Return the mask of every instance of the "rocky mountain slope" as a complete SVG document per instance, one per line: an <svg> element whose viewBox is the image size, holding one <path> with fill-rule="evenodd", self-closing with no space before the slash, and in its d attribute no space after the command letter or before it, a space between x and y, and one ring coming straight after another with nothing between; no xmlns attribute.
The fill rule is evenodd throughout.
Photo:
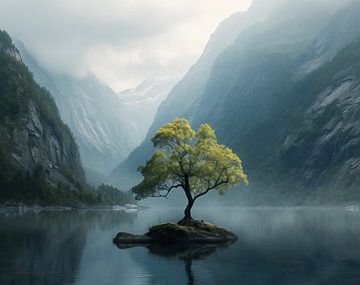
<svg viewBox="0 0 360 285"><path fill-rule="evenodd" d="M51 203L69 203L80 200L86 201L88 192L86 188L84 175L77 146L70 130L61 120L55 104L49 92L36 84L9 36L6 32L0 30L0 170L0 201L26 201L34 203L42 202Z"/></svg>
<svg viewBox="0 0 360 285"><path fill-rule="evenodd" d="M137 139L132 145L132 150L142 142L146 136L147 132L153 121L159 106L167 97L173 87L178 80L178 78L167 78L169 79L147 80L144 81L134 88L125 90L119 93L120 99L128 116L128 120L132 122L133 126L132 132L137 133ZM126 157L130 152L128 150Z"/></svg>
<svg viewBox="0 0 360 285"><path fill-rule="evenodd" d="M315 188L322 193L323 197L313 197L312 193L307 193L311 196L307 199L315 199L326 200L327 196L334 201L347 201L360 198L360 114L359 110L360 102L360 32L358 40L343 49L329 62L297 84L293 93L298 95L296 100L288 103L287 107L294 111L292 113L286 112L284 117L288 122L286 136L278 147L278 154L275 158L278 162L277 172L284 177L289 177L297 189L307 191ZM300 90L305 93L307 97L299 96Z"/></svg>
<svg viewBox="0 0 360 285"><path fill-rule="evenodd" d="M45 69L37 63L21 42L17 41L16 44L19 49L25 63L33 74L36 81L41 85L49 89L54 97L62 118L72 131L79 146L83 165L90 181L96 176L101 176L106 174L128 155L144 138L147 130L152 121L158 106L167 95L175 82L171 79L162 81L148 81L131 90L127 90L117 94L110 88L99 81L93 74L83 78L76 78L65 75L56 74Z"/></svg>
<svg viewBox="0 0 360 285"><path fill-rule="evenodd" d="M258 204L321 203L325 202L338 203L360 198L358 193L360 174L358 169L359 161L359 137L358 127L360 123L358 113L360 96L359 89L359 54L360 23L358 19L360 5L358 1L344 1L335 5L330 1L316 1L300 0L280 3L264 21L249 26L242 31L241 27L234 43L216 56L203 88L197 92L195 98L187 105L181 105L183 111L172 114L187 117L195 127L204 122L210 123L216 130L219 140L234 149L241 156L251 184L248 191L237 194L235 199L231 199L233 203ZM112 180L120 185L125 182L121 174L135 173L135 165L143 163L151 151L150 143L146 142L133 152L125 162L113 172ZM162 107L170 113L173 108L171 93L167 100L162 104L157 116L169 120L170 116L161 116ZM156 118L150 132L160 126ZM184 80L177 85L185 84L191 86Z"/></svg>
<svg viewBox="0 0 360 285"><path fill-rule="evenodd" d="M291 16L291 9L285 8L290 18L283 14L278 24L274 21L274 26L267 24L262 28L258 27L262 33L254 37L252 30L248 36L244 32L235 44L219 57L207 87L200 101L199 107L205 104L209 107L194 110L195 116L192 121L196 125L206 120L214 126L220 139L239 153L243 160L253 183L252 192L260 191L260 197L265 189L273 193L284 192L273 197L273 203L286 199L314 203L319 199L336 201L351 200L354 196L345 194L346 190L357 186L357 179L344 176L344 167L348 162L344 152L337 159L343 160L344 165L326 158L335 156L336 148L331 148L326 141L331 139L325 129L333 131L333 123L340 120L339 132L346 132L346 126L353 126L352 118L345 116L340 119L339 115L349 112L345 98L352 96L355 103L358 95L356 91L357 76L355 72L358 58L356 46L351 44L360 38L360 24L357 20L360 4L356 2L346 5L337 12L327 10L320 4L316 10L313 2L300 1L301 7L294 7L299 17ZM269 40L265 35L281 31L281 27L286 27L286 32L282 32L274 41ZM324 108L316 107L323 101L336 100L340 103ZM354 138L349 136L335 146L343 149ZM348 78L352 78L352 87L348 88L342 85L342 81L349 83ZM342 189L343 193L330 195L330 191ZM303 15L311 12L305 24ZM348 159L356 159L356 154L352 152ZM333 99L324 99L332 93ZM320 194L321 188L329 191ZM254 49L254 39L259 48Z"/></svg>
<svg viewBox="0 0 360 285"><path fill-rule="evenodd" d="M138 147L130 153L129 157L112 171L108 178L108 182L123 188L128 188L140 178L136 172L138 165L142 164L151 153L153 149L150 140L154 132L165 123L176 117L187 117L187 112L197 101L197 100L204 91L214 64L218 56L228 47L233 44L240 33L256 23L260 23L268 17L274 7L286 1L287 0L275 0L271 2L259 0L256 0L246 13L240 12L233 15L223 21L211 36L207 44L203 53L196 63L190 69L184 77L174 87L165 101L160 105L153 122L149 128L146 137Z"/></svg>

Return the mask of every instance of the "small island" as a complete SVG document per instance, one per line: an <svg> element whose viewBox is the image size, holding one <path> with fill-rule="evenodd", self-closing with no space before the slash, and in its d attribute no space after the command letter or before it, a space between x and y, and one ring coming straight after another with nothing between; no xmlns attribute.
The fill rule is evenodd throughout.
<svg viewBox="0 0 360 285"><path fill-rule="evenodd" d="M123 248L136 245L148 245L152 244L163 245L168 245L181 243L192 244L212 244L231 243L237 240L237 236L233 233L204 221L193 221L192 225L179 225L175 223L170 223L162 224L151 227L147 233L143 235L134 235L123 232L118 233L113 242Z"/></svg>
<svg viewBox="0 0 360 285"><path fill-rule="evenodd" d="M135 235L123 232L118 233L112 241L120 248L126 248L130 246L155 244L159 245L166 244L214 244L231 243L237 240L237 236L233 233L203 220L199 221L192 219L191 210L196 200L212 191L218 191L221 195L230 187L242 183L248 185L247 176L244 174L240 158L230 149L218 143L213 129L207 124L202 124L195 133L187 120L177 118L158 130L152 140L155 147L159 147L144 166L140 166L139 170L143 176L143 181L131 189L138 200L150 197L162 197L167 198L170 193L178 189L183 191L186 196L188 202L184 212L184 218L176 223L167 223L151 227L148 232L143 235Z"/></svg>

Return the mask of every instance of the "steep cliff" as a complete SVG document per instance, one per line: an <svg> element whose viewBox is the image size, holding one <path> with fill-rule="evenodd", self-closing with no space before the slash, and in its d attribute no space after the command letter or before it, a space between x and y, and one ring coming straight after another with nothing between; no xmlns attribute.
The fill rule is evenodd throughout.
<svg viewBox="0 0 360 285"><path fill-rule="evenodd" d="M81 165L78 149L70 130L61 120L55 104L51 96L47 90L38 86L33 79L31 74L23 63L20 54L14 46L10 37L5 31L0 31L0 170L0 201L12 200L17 201L24 201L32 203L58 203L67 204L81 200L86 201L88 193L85 183L84 173Z"/></svg>
<svg viewBox="0 0 360 285"><path fill-rule="evenodd" d="M285 2L271 12L265 20L241 31L233 44L229 46L215 58L212 67L202 91L194 95L195 99L179 113L173 114L187 117L195 128L204 121L210 123L215 129L219 140L236 151L242 159L250 181L249 191L237 192L236 197L230 195L232 204L265 204L340 203L360 198L359 145L359 132L357 127L360 123L358 114L359 104L359 54L360 24L358 20L360 5L358 1L344 1L335 5L331 2L301 0L289 2ZM135 173L135 169L128 166L143 163L151 150L149 136L148 143L143 143L112 175L118 177L117 183L122 184L121 173ZM171 96L161 105L170 104ZM172 105L167 110L170 114Z"/></svg>
<svg viewBox="0 0 360 285"><path fill-rule="evenodd" d="M273 1L255 0L247 12L241 12L233 14L222 22L211 36L205 48L203 53L198 60L190 69L182 79L176 84L167 97L159 107L153 122L150 127L145 138L140 145L131 152L128 157L111 172L108 178L108 182L125 189L131 187L140 178L135 169L141 164L150 156L153 150L152 145L150 140L156 130L164 124L176 117L191 117L193 113L188 111L195 105L196 106L200 96L203 94L210 76L213 66L218 56L227 48L232 45L239 35L248 28L267 19L274 8L287 0L275 0Z"/></svg>
<svg viewBox="0 0 360 285"><path fill-rule="evenodd" d="M295 189L305 191L309 202L314 199L319 200L343 201L360 200L360 108L360 41L358 40L340 51L331 61L296 84L293 93L297 96L286 104L288 111L284 113L283 121L286 121L287 133L274 159L277 163L276 171L281 175L283 181L290 180L294 185ZM316 189L322 195L312 193L311 189ZM357 38L360 39L360 32Z"/></svg>
<svg viewBox="0 0 360 285"><path fill-rule="evenodd" d="M110 171L132 151L143 140L147 130L152 122L155 113L159 104L164 100L175 83L173 79L161 81L147 81L133 89L124 91L118 94L109 87L99 81L94 74L80 78L56 73L43 68L21 42L17 40L16 45L20 52L24 62L33 74L37 83L47 88L53 96L62 118L72 131L78 144L83 166L90 183L95 181L94 176L102 176Z"/></svg>

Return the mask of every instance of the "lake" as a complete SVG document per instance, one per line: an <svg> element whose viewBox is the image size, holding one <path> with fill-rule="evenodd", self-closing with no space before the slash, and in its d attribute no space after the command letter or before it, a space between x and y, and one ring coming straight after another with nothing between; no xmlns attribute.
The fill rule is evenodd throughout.
<svg viewBox="0 0 360 285"><path fill-rule="evenodd" d="M198 208L194 210L193 217L210 221L237 233L239 238L237 242L227 247L210 247L188 252L173 252L165 248L156 250L143 247L120 249L113 245L112 238L120 231L143 234L150 225L162 222L179 220L182 215L182 209L161 207L143 210L136 213L126 213L119 211L91 210L51 211L31 211L0 210L1 225L0 234L0 285L32 284L74 284L78 285L119 284L129 285L134 284L360 284L360 212L337 208L331 209L275 208L262 209L230 208Z"/></svg>

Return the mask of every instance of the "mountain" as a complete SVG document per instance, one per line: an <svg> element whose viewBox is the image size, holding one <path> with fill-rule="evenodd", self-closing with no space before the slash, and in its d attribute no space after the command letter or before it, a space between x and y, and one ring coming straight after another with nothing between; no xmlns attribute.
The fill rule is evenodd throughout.
<svg viewBox="0 0 360 285"><path fill-rule="evenodd" d="M186 112L197 100L199 96L203 93L211 72L214 63L218 56L228 47L233 44L240 33L251 26L264 21L270 14L274 6L280 5L280 3L286 2L286 0L266 1L256 0L246 13L242 12L236 13L223 21L211 36L205 48L203 53L196 63L190 69L187 73L174 87L171 91L166 100L160 105L153 122L149 129L145 138L140 145L133 151L130 154L123 163L119 164L110 174L107 181L122 188L130 188L139 177L135 169L141 164L150 156L153 149L150 140L154 132L165 123L176 117L182 117L186 116Z"/></svg>
<svg viewBox="0 0 360 285"><path fill-rule="evenodd" d="M229 202L238 205L340 203L359 199L360 162L359 107L359 57L360 23L358 19L360 5L359 1L343 1L335 5L330 1L316 1L301 0L288 2L279 2L263 21L248 26L244 29L237 27L238 34L234 42L215 57L204 85L198 90L189 104L181 106L181 113L172 102L174 89L161 106L145 142L130 155L112 174L112 183L125 184L122 174L128 176L135 171L135 165L141 164L150 156L151 150L149 139L154 130L164 123L159 118L169 121L171 116L162 116L165 112L188 118L195 128L204 121L210 123L215 129L219 140L234 149L242 159L250 180L249 190L230 194ZM176 86L190 86L185 78ZM177 100L187 99L186 95L179 93ZM254 1L253 10L260 6ZM132 184L139 178L133 177ZM189 72L190 80L194 75Z"/></svg>
<svg viewBox="0 0 360 285"><path fill-rule="evenodd" d="M128 89L118 93L121 101L125 106L129 119L133 124L133 129L132 131L139 135L137 142L133 144L133 148L139 145L145 137L147 132L153 121L158 108L162 101L164 101L175 84L179 80L176 78L168 78L170 79L146 80L133 89ZM129 151L127 155L131 152Z"/></svg>
<svg viewBox="0 0 360 285"><path fill-rule="evenodd" d="M173 84L173 80L159 81L154 80L143 83L133 90L128 90L118 94L98 80L93 74L82 78L76 78L66 75L53 73L40 66L21 42L17 41L16 44L25 62L39 84L49 89L54 97L62 118L72 131L79 146L83 165L90 183L97 183L102 180L103 175L106 174L128 155L144 138L147 129L151 123L159 103L166 97Z"/></svg>
<svg viewBox="0 0 360 285"><path fill-rule="evenodd" d="M308 201L315 200L348 201L360 199L360 116L359 108L360 102L360 32L356 41L340 51L331 61L309 75L295 85L292 93L296 97L285 106L294 111L290 114L288 110L284 117L288 122L287 126L288 132L278 147L278 154L275 158L278 162L277 172L286 177L295 185L296 189L307 191L315 189L322 195L309 193ZM307 94L301 97L300 94Z"/></svg>
<svg viewBox="0 0 360 285"><path fill-rule="evenodd" d="M0 31L0 170L0 201L23 201L31 203L64 204L72 204L78 201L85 201L92 195L88 192L77 146L70 130L62 121L57 108L49 92L37 84L24 64L18 51L13 44L9 35L4 31Z"/></svg>
<svg viewBox="0 0 360 285"><path fill-rule="evenodd" d="M345 157L345 152L340 155L343 165L324 157L335 156L335 148L331 148L326 141L332 139L329 133L336 119L342 121L339 131L344 133L346 125L355 123L349 118L338 118L339 114L348 112L344 98L354 94L340 83L350 76L354 81L352 87L355 88L357 79L353 69L357 61L356 47L350 44L360 38L360 24L357 20L360 5L356 1L335 13L321 5L314 7L314 2L299 1L300 6L292 6L299 17L294 17L290 8L283 9L289 14L282 13L277 24L275 20L258 27L258 36L250 30L239 37L235 44L219 57L197 109L193 110L195 117L191 120L195 126L205 121L214 126L221 141L236 150L242 158L253 185L251 193L260 191L254 203L260 200L272 199L272 203L304 203L315 203L319 200L338 202L355 198L345 193L349 189L357 186L357 180L344 176L346 164L350 163ZM315 107L323 100L328 101L332 97L325 99L331 93L338 102L333 109ZM336 142L336 147L344 147L349 142L346 138L342 143ZM342 189L342 194L329 194L335 189ZM352 153L348 159L356 159L356 155ZM277 37L265 37L276 32ZM266 191L271 193L272 197L268 199ZM336 92L337 85L343 86ZM283 32L280 27L287 27ZM321 189L328 190L322 194ZM205 103L207 108L201 108ZM334 111L339 107L339 113ZM248 199L243 200L248 203Z"/></svg>

